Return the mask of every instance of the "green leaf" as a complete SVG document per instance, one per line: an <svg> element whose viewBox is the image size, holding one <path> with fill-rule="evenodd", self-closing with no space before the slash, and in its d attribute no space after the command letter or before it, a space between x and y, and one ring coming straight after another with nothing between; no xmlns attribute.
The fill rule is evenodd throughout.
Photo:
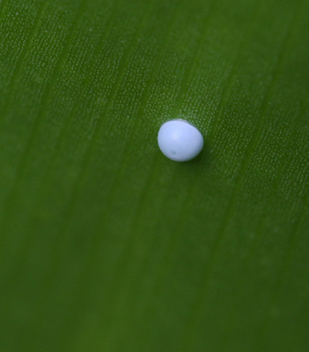
<svg viewBox="0 0 309 352"><path fill-rule="evenodd" d="M94 351L145 352L197 351L307 352L309 347L309 71L309 1L279 0L1 0L0 5L0 273L0 348L1 352ZM156 135L162 123L172 118L183 118L197 126L204 136L206 145L201 155L191 162L178 163L167 160L158 149Z"/></svg>

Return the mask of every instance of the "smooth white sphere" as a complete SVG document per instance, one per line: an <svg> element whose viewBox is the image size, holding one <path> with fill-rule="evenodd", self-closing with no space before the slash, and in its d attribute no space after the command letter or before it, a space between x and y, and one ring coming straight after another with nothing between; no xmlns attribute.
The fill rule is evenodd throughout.
<svg viewBox="0 0 309 352"><path fill-rule="evenodd" d="M159 147L163 154L170 159L176 161L182 162L190 160L197 156L203 148L204 142L202 134L193 126L187 122L183 120L172 120L163 124L160 129L158 135L158 141Z"/></svg>

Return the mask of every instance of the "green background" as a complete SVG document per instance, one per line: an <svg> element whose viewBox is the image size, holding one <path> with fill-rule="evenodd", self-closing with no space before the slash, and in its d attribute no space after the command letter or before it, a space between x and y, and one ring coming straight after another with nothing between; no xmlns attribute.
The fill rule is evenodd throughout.
<svg viewBox="0 0 309 352"><path fill-rule="evenodd" d="M0 352L54 351L95 352L223 351L304 352L309 350L309 8L309 1L280 0L1 0L0 5ZM205 138L205 149L195 160L185 163L172 162L163 156L157 147L156 136L161 124L171 118L184 118L199 128Z"/></svg>

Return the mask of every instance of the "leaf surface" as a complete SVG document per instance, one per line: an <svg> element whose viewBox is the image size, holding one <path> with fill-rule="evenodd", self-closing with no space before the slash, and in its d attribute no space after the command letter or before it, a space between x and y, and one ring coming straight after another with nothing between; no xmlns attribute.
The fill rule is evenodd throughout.
<svg viewBox="0 0 309 352"><path fill-rule="evenodd" d="M0 5L0 269L1 281L0 302L1 314L0 347L2 352L21 351L135 351L221 351L306 352L309 346L309 144L309 2L286 0L212 0L1 0ZM165 158L158 149L156 138L161 124L172 118L183 118L197 126L204 136L206 145L201 155L191 162L175 163Z"/></svg>

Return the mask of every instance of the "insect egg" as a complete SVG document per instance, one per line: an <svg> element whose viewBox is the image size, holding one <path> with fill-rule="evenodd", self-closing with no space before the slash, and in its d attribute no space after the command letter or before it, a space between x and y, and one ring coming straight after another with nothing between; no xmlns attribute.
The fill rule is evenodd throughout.
<svg viewBox="0 0 309 352"><path fill-rule="evenodd" d="M196 157L201 151L203 147L204 143L203 137L196 127L183 120L178 119L169 121L163 124L160 129L158 135L158 141L159 147L163 154L170 159L176 161L181 162L188 161Z"/></svg>

